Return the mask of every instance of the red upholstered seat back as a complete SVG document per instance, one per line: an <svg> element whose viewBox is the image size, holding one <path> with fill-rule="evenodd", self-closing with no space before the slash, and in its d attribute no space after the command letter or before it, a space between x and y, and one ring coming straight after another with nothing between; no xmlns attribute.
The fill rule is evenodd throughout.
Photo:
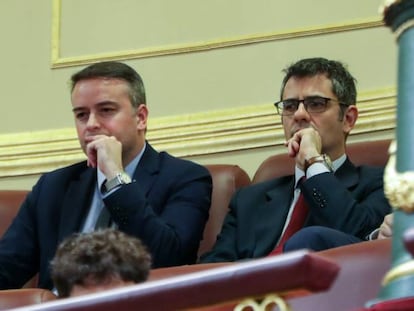
<svg viewBox="0 0 414 311"><path fill-rule="evenodd" d="M0 190L0 239L6 231L12 222L18 211L28 192L27 190ZM36 287L37 281L37 276L36 276L26 283L24 287L29 288Z"/></svg>
<svg viewBox="0 0 414 311"><path fill-rule="evenodd" d="M250 184L250 178L246 172L243 169L236 165L215 164L213 165L206 165L206 167L209 171L212 177L213 183L212 198L209 218L206 224L203 236L203 239L200 244L198 255L200 255L208 251L212 248L221 229L225 216L227 213L230 200L235 191L239 188Z"/></svg>
<svg viewBox="0 0 414 311"><path fill-rule="evenodd" d="M21 204L27 195L28 191L24 190L0 190L0 237L2 236L10 225L12 221L17 213L19 209Z"/></svg>

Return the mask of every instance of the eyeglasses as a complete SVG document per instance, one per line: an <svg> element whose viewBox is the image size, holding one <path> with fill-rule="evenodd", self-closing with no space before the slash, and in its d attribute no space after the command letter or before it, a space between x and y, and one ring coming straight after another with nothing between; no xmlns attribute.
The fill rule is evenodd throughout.
<svg viewBox="0 0 414 311"><path fill-rule="evenodd" d="M310 96L303 99L288 99L284 100L274 103L274 107L275 106L279 115L288 116L292 115L298 110L300 103L303 103L306 111L311 114L314 113L320 113L326 111L329 102L334 101L338 102L337 100L329 98L318 96ZM346 106L344 103L338 103L341 105Z"/></svg>

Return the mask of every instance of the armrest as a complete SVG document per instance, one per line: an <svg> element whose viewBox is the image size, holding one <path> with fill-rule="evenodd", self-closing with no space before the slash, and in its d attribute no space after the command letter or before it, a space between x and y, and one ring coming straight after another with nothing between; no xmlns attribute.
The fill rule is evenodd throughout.
<svg viewBox="0 0 414 311"><path fill-rule="evenodd" d="M298 251L281 255L239 263L230 264L205 270L168 277L123 288L111 290L100 293L66 299L58 302L48 303L23 309L27 311L32 310L126 310L138 306L143 310L177 310L200 307L240 300L249 297L261 297L267 294L276 293L285 293L292 290L303 290L311 292L316 292L328 289L334 280L339 270L339 266L332 261L307 251Z"/></svg>

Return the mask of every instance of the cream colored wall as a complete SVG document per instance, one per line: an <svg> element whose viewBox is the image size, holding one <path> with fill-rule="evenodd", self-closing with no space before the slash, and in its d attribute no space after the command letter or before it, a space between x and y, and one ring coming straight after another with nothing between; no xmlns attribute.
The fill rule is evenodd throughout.
<svg viewBox="0 0 414 311"><path fill-rule="evenodd" d="M149 126L148 138L156 147L201 163L235 163L246 169L251 176L262 160L276 152L283 152L283 133L271 103L278 98L283 67L302 57L322 56L344 61L358 80L360 123L349 140L377 139L392 136L394 125L396 65L396 45L390 30L382 25L378 9L382 1L271 0L185 0L177 1L155 0L147 1L125 0L56 0L45 1L1 0L0 34L2 38L2 55L0 62L2 70L0 99L3 110L3 117L0 123L0 188L30 188L41 173L83 159L77 143L72 120L67 82L71 74L94 61L106 59L122 59L140 72L146 85L151 120Z"/></svg>

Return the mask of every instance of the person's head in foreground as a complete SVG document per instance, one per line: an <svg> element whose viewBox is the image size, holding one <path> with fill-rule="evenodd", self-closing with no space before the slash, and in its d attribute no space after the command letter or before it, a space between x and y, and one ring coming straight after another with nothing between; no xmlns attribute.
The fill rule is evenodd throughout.
<svg viewBox="0 0 414 311"><path fill-rule="evenodd" d="M86 233L77 233L72 235L63 241L59 246L54 258L51 263L52 278L58 294L62 298L71 296L77 296L138 283L145 281L147 279L151 265L151 259L150 255L139 239L129 236L122 232L112 229L107 229Z"/></svg>

